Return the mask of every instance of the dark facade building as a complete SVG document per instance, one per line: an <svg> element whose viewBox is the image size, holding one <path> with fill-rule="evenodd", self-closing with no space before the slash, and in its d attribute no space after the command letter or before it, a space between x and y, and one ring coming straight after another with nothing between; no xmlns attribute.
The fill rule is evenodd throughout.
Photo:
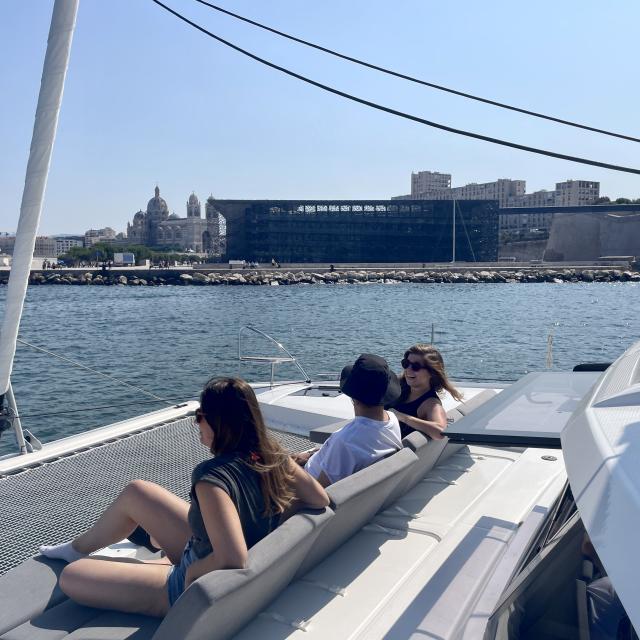
<svg viewBox="0 0 640 640"><path fill-rule="evenodd" d="M273 258L281 262L447 262L452 260L454 223L454 202L417 200L388 201L232 201L219 200L215 202L234 229L228 233L227 257L268 262ZM455 257L457 261L495 261L498 255L498 203L494 201L455 201Z"/></svg>

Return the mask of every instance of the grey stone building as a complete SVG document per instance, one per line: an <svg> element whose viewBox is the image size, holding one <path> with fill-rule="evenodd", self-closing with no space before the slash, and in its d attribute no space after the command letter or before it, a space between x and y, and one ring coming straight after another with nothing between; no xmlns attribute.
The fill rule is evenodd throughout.
<svg viewBox="0 0 640 640"><path fill-rule="evenodd" d="M211 195L207 200L205 207L205 218L202 218L202 206L194 192L190 195L186 204L187 215L184 219L173 213L169 214L169 208L165 200L161 197L159 189L156 185L154 197L149 200L146 211L141 210L134 214L132 223L127 224L127 238L131 244L140 244L146 246L204 253L214 256L223 256L226 249L226 239L224 235L226 228L224 218L217 209L215 200Z"/></svg>

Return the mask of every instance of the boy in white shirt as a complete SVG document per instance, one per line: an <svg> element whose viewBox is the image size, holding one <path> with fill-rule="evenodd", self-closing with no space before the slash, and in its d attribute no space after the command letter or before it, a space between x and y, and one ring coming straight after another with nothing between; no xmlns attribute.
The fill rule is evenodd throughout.
<svg viewBox="0 0 640 640"><path fill-rule="evenodd" d="M398 450L402 447L399 424L395 414L385 411L384 406L392 403L399 398L401 390L397 376L391 372L387 363L383 358L372 354L362 354L353 365L348 365L341 371L340 390L351 398L354 406L355 418L339 430L332 434L319 450L309 455L304 468L325 487L357 471ZM296 459L301 463L305 463L304 454Z"/></svg>

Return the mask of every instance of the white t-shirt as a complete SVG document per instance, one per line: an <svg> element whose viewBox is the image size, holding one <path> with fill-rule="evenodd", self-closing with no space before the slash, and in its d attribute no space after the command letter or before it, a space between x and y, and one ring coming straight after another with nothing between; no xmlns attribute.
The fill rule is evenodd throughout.
<svg viewBox="0 0 640 640"><path fill-rule="evenodd" d="M331 435L318 452L312 455L305 465L305 470L318 480L322 471L332 483L350 475L363 468L367 467L381 458L398 450L402 447L399 423L395 414L388 412L389 421L379 421L359 416Z"/></svg>

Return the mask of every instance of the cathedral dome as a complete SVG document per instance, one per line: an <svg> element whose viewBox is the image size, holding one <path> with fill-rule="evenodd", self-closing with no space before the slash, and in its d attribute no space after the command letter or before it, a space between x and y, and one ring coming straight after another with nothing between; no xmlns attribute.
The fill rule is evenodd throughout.
<svg viewBox="0 0 640 640"><path fill-rule="evenodd" d="M140 210L134 214L134 221L136 221L143 220L145 216L144 212Z"/></svg>
<svg viewBox="0 0 640 640"><path fill-rule="evenodd" d="M190 205L198 205L199 203L199 201L196 195L192 192L193 193L189 196L188 203Z"/></svg>
<svg viewBox="0 0 640 640"><path fill-rule="evenodd" d="M150 199L147 205L147 213L156 213L168 215L168 207L166 201L160 197L160 189L156 186L155 190L155 194L154 198Z"/></svg>
<svg viewBox="0 0 640 640"><path fill-rule="evenodd" d="M172 220L176 219L180 219L180 216L174 212L168 216L168 219Z"/></svg>

